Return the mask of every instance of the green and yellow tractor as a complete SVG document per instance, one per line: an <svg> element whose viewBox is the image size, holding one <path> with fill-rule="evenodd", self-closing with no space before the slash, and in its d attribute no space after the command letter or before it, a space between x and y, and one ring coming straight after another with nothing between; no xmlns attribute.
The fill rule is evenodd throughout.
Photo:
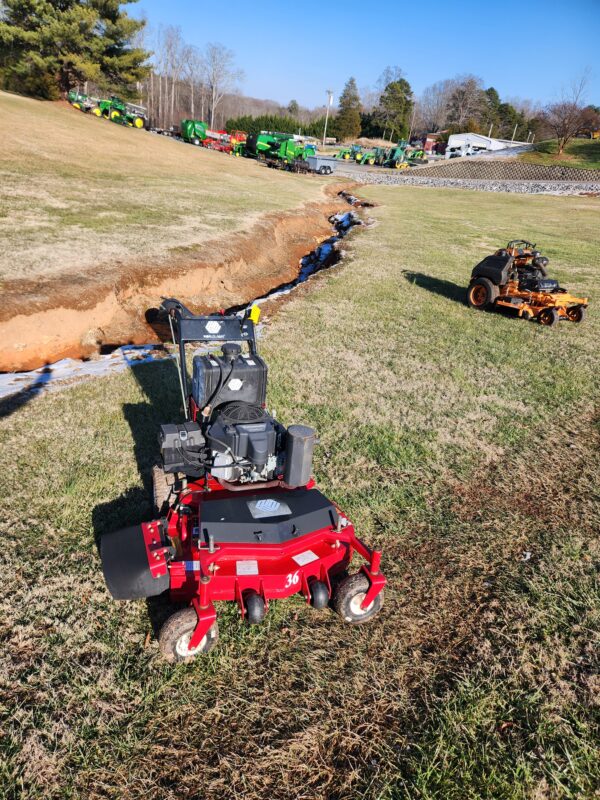
<svg viewBox="0 0 600 800"><path fill-rule="evenodd" d="M114 95L107 99L102 99L98 101L96 107L92 108L92 113L97 116L105 118L119 124L140 129L144 128L147 117L145 107L127 103Z"/></svg>
<svg viewBox="0 0 600 800"><path fill-rule="evenodd" d="M357 144L353 144L346 147L342 147L333 157L337 159L344 160L359 160L358 156L361 154L363 149L361 145Z"/></svg>
<svg viewBox="0 0 600 800"><path fill-rule="evenodd" d="M95 107L96 103L94 99L76 90L70 90L67 96L68 102L75 108L87 113Z"/></svg>

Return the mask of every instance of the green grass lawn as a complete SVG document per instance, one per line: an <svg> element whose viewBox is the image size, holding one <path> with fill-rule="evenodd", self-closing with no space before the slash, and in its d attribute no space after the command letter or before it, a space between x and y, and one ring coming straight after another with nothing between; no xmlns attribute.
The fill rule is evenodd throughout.
<svg viewBox="0 0 600 800"><path fill-rule="evenodd" d="M150 517L148 484L159 422L178 419L178 389L172 364L148 366L5 408L0 433L4 453L0 617L0 797L173 800L186 797L409 800L592 798L600 785L598 752L599 504L598 421L600 298L598 200L369 186L360 193L381 205L369 211L377 224L351 235L345 264L304 286L265 327L261 350L270 366L269 405L284 423L303 422L317 426L321 441L314 464L317 481L352 517L361 536L384 549L383 568L389 580L383 612L365 628L348 628L329 611L315 612L295 598L273 604L262 627L247 629L231 604L219 606L221 640L211 655L188 665L169 667L160 661L153 631L155 604L112 602L104 586L94 540L100 533ZM521 235L538 243L554 273L571 291L591 296L590 314L583 324L549 329L502 314L471 311L462 301L472 266L492 250Z"/></svg>
<svg viewBox="0 0 600 800"><path fill-rule="evenodd" d="M600 169L600 140L580 139L573 139L566 147L560 159L557 155L557 144L555 140L544 141L536 144L533 151L524 153L520 156L521 160L531 163L550 165L558 165L584 169Z"/></svg>

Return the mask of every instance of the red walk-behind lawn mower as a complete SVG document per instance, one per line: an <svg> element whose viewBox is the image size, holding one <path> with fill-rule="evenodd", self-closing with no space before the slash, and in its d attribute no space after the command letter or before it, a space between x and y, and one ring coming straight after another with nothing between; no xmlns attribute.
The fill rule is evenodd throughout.
<svg viewBox="0 0 600 800"><path fill-rule="evenodd" d="M379 569L381 553L366 546L356 535L353 525L343 512L317 489L310 475L316 431L301 424L286 428L265 410L267 367L257 352L255 327L260 311L256 306L242 316L195 316L177 300L165 300L162 305L179 351L178 367L187 420L183 423L161 425L159 439L163 464L154 471L154 497L158 517L153 521L104 535L100 543L103 571L108 588L115 599L145 598L169 592L172 603L188 605L168 618L159 634L160 649L169 662L181 661L211 650L219 637L214 601L237 601L241 616L253 625L262 622L270 601L299 593L317 610L331 605L346 623L363 624L381 609L385 579ZM186 366L186 344L205 343L205 353L194 354L191 388ZM355 574L347 574L355 552L366 561ZM221 355L211 353L209 343L222 342Z"/></svg>

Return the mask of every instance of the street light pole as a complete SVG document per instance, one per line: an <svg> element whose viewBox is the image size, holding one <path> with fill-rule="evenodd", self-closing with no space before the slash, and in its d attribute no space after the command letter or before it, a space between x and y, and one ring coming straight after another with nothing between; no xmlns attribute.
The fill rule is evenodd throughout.
<svg viewBox="0 0 600 800"><path fill-rule="evenodd" d="M325 144L329 112L331 106L333 101L333 92L329 88L326 92L328 96L328 101L326 109L326 117L322 145L324 148Z"/></svg>

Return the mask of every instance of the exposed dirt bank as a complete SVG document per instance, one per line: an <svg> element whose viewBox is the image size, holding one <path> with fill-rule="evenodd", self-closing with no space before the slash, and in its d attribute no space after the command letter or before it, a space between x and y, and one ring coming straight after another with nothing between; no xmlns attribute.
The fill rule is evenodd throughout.
<svg viewBox="0 0 600 800"><path fill-rule="evenodd" d="M159 304L161 296L175 296L199 312L207 312L242 304L297 276L301 257L331 235L329 216L347 208L345 201L336 195L344 186L331 184L326 193L330 199L322 203L311 203L296 211L267 215L249 231L235 234L227 238L217 238L197 248L184 248L178 256L159 264L124 264L118 273L99 267L94 276L72 276L35 281L15 281L4 286L4 302L0 312L0 371L30 370L65 357L87 357L104 345L153 342L157 336L145 319L146 310Z"/></svg>

